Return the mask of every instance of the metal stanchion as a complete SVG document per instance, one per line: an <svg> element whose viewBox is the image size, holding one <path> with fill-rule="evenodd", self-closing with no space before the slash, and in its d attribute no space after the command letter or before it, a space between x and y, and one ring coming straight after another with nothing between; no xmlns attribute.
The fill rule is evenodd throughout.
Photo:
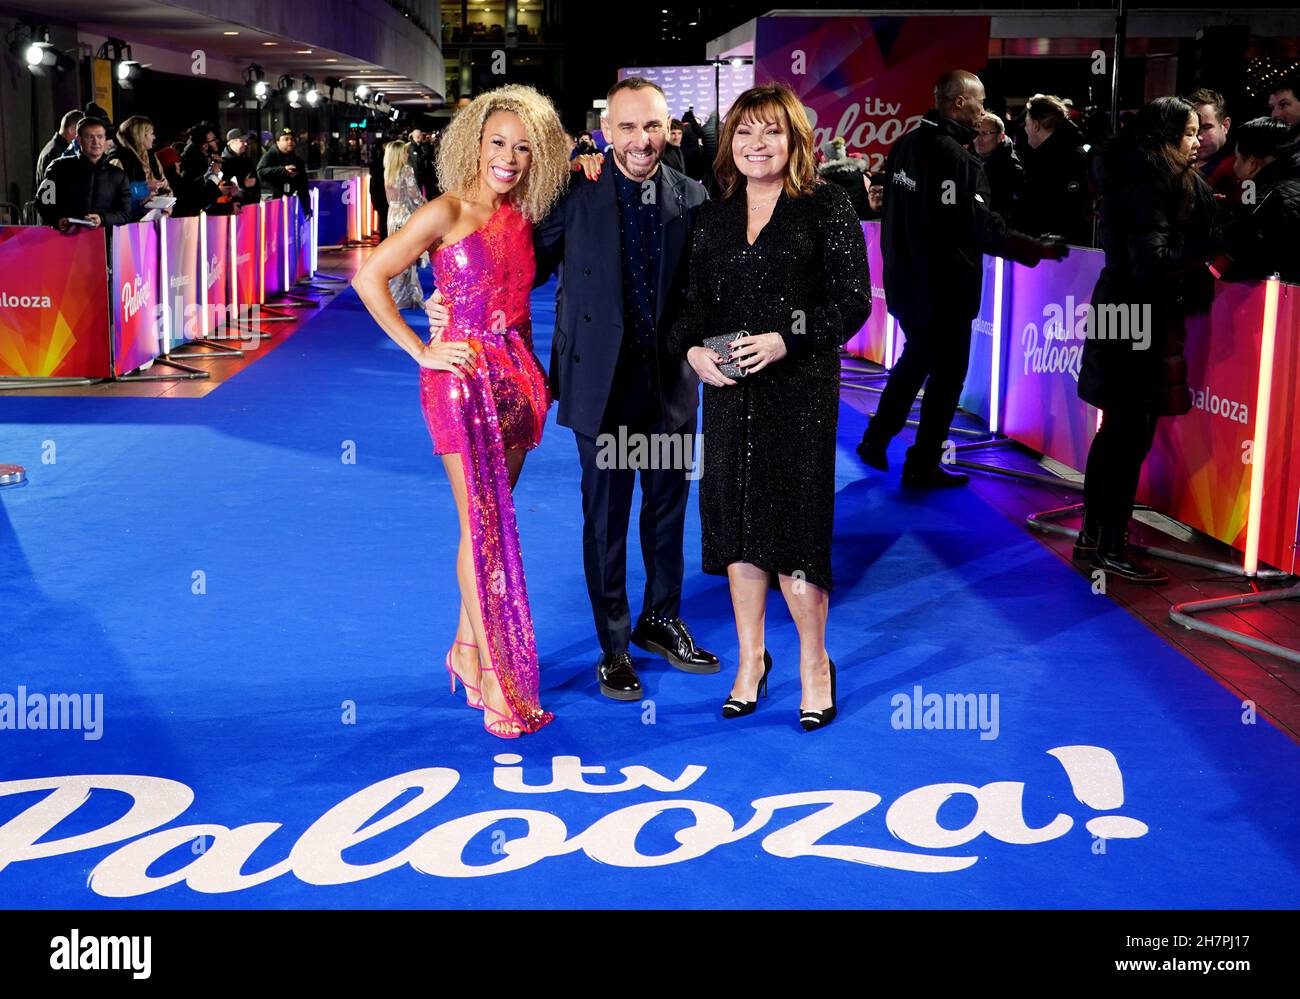
<svg viewBox="0 0 1300 999"><path fill-rule="evenodd" d="M1213 636L1235 644L1243 645L1300 664L1300 650L1256 638L1247 634L1196 619L1194 615L1217 609L1246 606L1288 600L1300 599L1300 583L1275 590L1180 603L1170 607L1169 618L1185 628Z"/></svg>

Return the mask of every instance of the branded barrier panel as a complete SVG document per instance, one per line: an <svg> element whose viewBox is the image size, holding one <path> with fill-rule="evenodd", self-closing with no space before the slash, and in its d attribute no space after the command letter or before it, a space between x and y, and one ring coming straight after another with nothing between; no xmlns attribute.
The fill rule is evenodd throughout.
<svg viewBox="0 0 1300 999"><path fill-rule="evenodd" d="M1035 268L1010 263L1010 285L1007 298L1005 387L1001 422L1004 434L1075 469L1082 469L1096 428L1096 411L1077 397L1077 386L1086 331L1086 309L1104 262L1103 253L1074 248L1064 261L1041 261Z"/></svg>
<svg viewBox="0 0 1300 999"><path fill-rule="evenodd" d="M260 202L259 207L261 211L262 293L262 302L268 296L286 290L283 275L283 218L284 206L282 198Z"/></svg>
<svg viewBox="0 0 1300 999"><path fill-rule="evenodd" d="M317 241L319 246L338 246L347 242L349 229L349 212L352 190L351 181L335 180L311 180L308 189L317 192Z"/></svg>
<svg viewBox="0 0 1300 999"><path fill-rule="evenodd" d="M201 259L203 263L203 322L201 328L202 335L206 337L213 335L233 321L233 302L230 297L230 278L228 273L230 254L230 228L233 217L224 215L212 216L204 216L202 235L203 239Z"/></svg>
<svg viewBox="0 0 1300 999"><path fill-rule="evenodd" d="M871 313L863 327L844 347L848 352L879 364L884 363L887 313L883 284L883 262L880 245L880 234L881 224L877 221L865 221L861 223L867 250L868 267L872 285L871 291L872 303Z"/></svg>
<svg viewBox="0 0 1300 999"><path fill-rule="evenodd" d="M159 219L161 248L161 288L164 337L164 347L167 352L178 344L201 336L199 250L201 221L199 217L168 218Z"/></svg>
<svg viewBox="0 0 1300 999"><path fill-rule="evenodd" d="M65 235L47 227L0 227L0 377L78 377L97 378L110 376L109 307L105 238L101 230L80 230Z"/></svg>
<svg viewBox="0 0 1300 999"><path fill-rule="evenodd" d="M292 280L296 282L310 277L314 272L312 239L313 223L296 196L293 199L296 236L295 237L295 253Z"/></svg>
<svg viewBox="0 0 1300 999"><path fill-rule="evenodd" d="M1269 401L1269 423L1265 452L1264 489L1260 505L1259 557L1273 566L1293 573L1300 569L1297 557L1297 546L1300 541L1300 415L1295 401L1300 398L1300 286L1280 285L1271 377L1261 382Z"/></svg>
<svg viewBox="0 0 1300 999"><path fill-rule="evenodd" d="M999 300L999 293L1005 294L1005 282L999 282L999 269L1004 279L1009 262L984 254L981 304L979 313L973 323L967 376L959 403L962 409L980 417L993 428L996 424L992 417L994 385L994 355L995 347L1000 351L1003 345L1000 326L1004 303ZM1000 356L998 362L999 368L1003 361Z"/></svg>
<svg viewBox="0 0 1300 999"><path fill-rule="evenodd" d="M113 342L113 374L120 375L151 363L160 352L161 320L157 299L159 276L159 242L158 231L153 221L114 226L111 235L112 254Z"/></svg>
<svg viewBox="0 0 1300 999"><path fill-rule="evenodd" d="M261 261L260 236L261 213L260 206L255 204L243 207L238 216L232 218L232 239L235 264L230 269L233 302L242 311L262 302L261 287Z"/></svg>
<svg viewBox="0 0 1300 999"><path fill-rule="evenodd" d="M1254 449L1258 448L1256 399L1259 382L1264 298L1260 283L1218 285L1211 313L1188 319L1185 352L1194 407L1187 415L1160 419L1153 447L1144 466L1137 499L1237 548L1245 548Z"/></svg>

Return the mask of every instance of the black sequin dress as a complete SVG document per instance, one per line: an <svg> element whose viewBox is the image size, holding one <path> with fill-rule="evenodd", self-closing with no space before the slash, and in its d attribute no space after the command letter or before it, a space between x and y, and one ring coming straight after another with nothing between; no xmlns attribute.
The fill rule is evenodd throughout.
<svg viewBox="0 0 1300 999"><path fill-rule="evenodd" d="M847 194L835 185L820 183L811 195L793 198L783 192L753 247L747 240L747 202L743 187L730 200L709 202L698 210L690 261L688 297L669 337L669 349L681 356L709 336L740 331L782 333L789 353L732 387L703 386L703 471L700 488L704 572L725 575L729 564L739 560L831 590L831 542L834 510L836 437L840 376L839 348L860 329L871 311L870 285L863 232Z"/></svg>

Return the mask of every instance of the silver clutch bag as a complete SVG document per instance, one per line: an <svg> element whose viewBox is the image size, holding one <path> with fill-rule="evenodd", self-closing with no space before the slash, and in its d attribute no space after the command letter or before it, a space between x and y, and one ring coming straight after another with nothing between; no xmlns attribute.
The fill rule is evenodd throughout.
<svg viewBox="0 0 1300 999"><path fill-rule="evenodd" d="M702 344L722 357L723 361L718 365L719 369L726 377L734 379L745 377L747 373L746 369L740 367L732 362L732 349L730 345L732 341L750 336L749 331L742 330L732 334L724 334L705 338Z"/></svg>

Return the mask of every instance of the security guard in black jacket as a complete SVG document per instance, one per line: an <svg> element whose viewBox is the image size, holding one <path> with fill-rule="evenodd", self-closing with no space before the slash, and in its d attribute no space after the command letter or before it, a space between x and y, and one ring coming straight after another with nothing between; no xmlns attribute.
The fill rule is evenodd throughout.
<svg viewBox="0 0 1300 999"><path fill-rule="evenodd" d="M945 74L935 87L936 108L927 113L916 129L896 141L888 157L882 233L883 275L888 309L900 323L907 338L902 355L892 372L857 452L869 466L887 471L886 446L901 431L923 382L926 388L916 440L907 453L902 475L903 485L921 487L965 484L967 476L946 471L939 465L967 372L972 324L981 304L983 252L1006 257L1034 266L1041 259L1061 260L1068 252L1065 243L1040 241L1009 229L1005 220L991 209L992 193L978 158L966 148L975 136L974 124L983 112L984 86L974 74L956 69Z"/></svg>
<svg viewBox="0 0 1300 999"><path fill-rule="evenodd" d="M275 199L285 195L297 194L304 213L308 218L312 215L308 186L307 169L304 161L295 152L295 137L292 129L283 128L277 137L275 146L265 152L257 166L257 174L260 181L263 200Z"/></svg>

